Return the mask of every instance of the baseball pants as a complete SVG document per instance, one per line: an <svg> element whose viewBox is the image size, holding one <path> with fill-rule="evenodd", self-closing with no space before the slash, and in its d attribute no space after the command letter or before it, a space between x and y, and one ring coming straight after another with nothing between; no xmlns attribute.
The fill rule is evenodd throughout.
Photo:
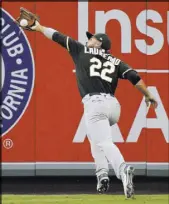
<svg viewBox="0 0 169 204"><path fill-rule="evenodd" d="M103 94L99 95L92 95L94 96L86 95L82 100L82 101L84 105L84 113L86 126L87 130L87 134L90 144L91 148L91 152L95 162L96 168L96 175L98 176L103 172L108 172L109 170L108 164L110 163L112 167L114 170L116 176L120 179L120 166L124 163L124 159L121 153L116 145L112 142L111 125L112 125L118 122L120 116L120 112L121 110L120 105L117 99L109 94Z"/></svg>

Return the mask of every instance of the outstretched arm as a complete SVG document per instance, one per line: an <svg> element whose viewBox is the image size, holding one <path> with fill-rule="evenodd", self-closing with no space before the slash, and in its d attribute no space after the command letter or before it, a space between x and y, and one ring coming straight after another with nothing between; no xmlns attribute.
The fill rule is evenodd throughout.
<svg viewBox="0 0 169 204"><path fill-rule="evenodd" d="M48 38L56 42L68 50L72 56L75 61L79 53L84 46L79 42L75 40L74 40L68 36L65 35L51 28L48 28L44 26L40 25L39 21L39 17L35 14L22 7L20 9L20 15L15 21L17 24L25 30L32 31L37 31L42 33Z"/></svg>
<svg viewBox="0 0 169 204"><path fill-rule="evenodd" d="M43 26L37 21L36 20L35 26L32 27L32 29L39 32L43 34L48 38L56 42L62 46L63 47L67 49L71 54L75 54L80 53L78 52L82 49L83 45L79 42L75 40L74 40L70 37L63 34L54 29Z"/></svg>
<svg viewBox="0 0 169 204"><path fill-rule="evenodd" d="M41 25L37 22L36 23L35 30L41 33L49 39L50 39L56 42L65 48L69 51L68 43L68 39L69 37L65 35L62 34L56 30L55 29L46 27Z"/></svg>

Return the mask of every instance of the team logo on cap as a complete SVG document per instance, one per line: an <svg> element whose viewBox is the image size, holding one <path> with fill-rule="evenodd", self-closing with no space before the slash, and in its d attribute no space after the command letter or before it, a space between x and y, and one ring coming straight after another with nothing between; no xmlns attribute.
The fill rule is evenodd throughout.
<svg viewBox="0 0 169 204"><path fill-rule="evenodd" d="M0 99L0 120L1 136L5 135L8 132L14 127L21 118L25 111L29 103L32 93L34 85L34 61L32 52L27 38L23 31L17 26L10 14L3 9L1 9L1 31L0 35L1 43L1 54L0 52L1 68Z"/></svg>

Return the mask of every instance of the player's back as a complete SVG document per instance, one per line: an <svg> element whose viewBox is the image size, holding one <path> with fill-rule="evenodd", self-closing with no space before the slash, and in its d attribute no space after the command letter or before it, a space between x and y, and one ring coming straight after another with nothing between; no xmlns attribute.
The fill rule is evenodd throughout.
<svg viewBox="0 0 169 204"><path fill-rule="evenodd" d="M114 94L118 81L118 66L120 62L120 60L110 55L105 53L104 50L93 48L89 48L85 46L84 45L84 49L81 50L75 63L76 65L76 76L79 89L81 95L83 98L86 94L98 92L99 93L107 93Z"/></svg>
<svg viewBox="0 0 169 204"><path fill-rule="evenodd" d="M126 79L126 75L132 68L125 63L109 54L106 54L104 49L90 48L71 38L65 35L54 30L49 31L53 33L49 36L51 36L52 40L58 43L62 46L68 50L76 66L76 77L79 90L82 97L90 93L109 93L114 95L118 82L118 78Z"/></svg>

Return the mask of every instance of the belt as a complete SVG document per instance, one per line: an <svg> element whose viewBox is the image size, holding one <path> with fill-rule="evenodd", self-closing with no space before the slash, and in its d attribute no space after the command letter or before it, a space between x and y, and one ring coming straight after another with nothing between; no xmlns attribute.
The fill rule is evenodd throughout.
<svg viewBox="0 0 169 204"><path fill-rule="evenodd" d="M93 92L94 93L89 93L89 96L98 95L104 95L105 94L106 95L107 94L113 97L114 97L114 95L109 93L105 93Z"/></svg>

